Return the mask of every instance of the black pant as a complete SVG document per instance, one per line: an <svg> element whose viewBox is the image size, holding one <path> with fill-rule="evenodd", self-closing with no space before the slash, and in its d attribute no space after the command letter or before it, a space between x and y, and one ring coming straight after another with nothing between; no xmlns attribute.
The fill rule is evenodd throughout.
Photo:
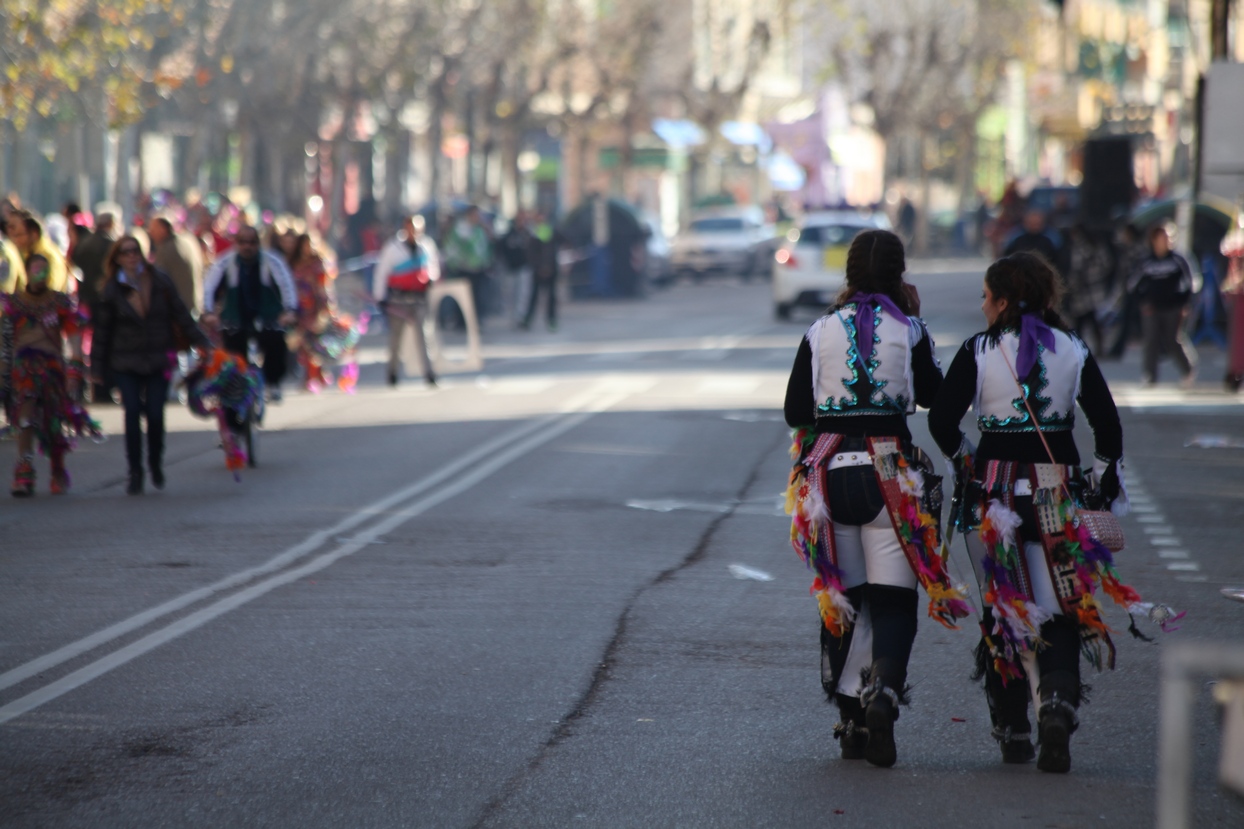
<svg viewBox="0 0 1244 829"><path fill-rule="evenodd" d="M266 387L274 389L278 388L286 372L288 352L285 333L279 330L262 330L257 332L237 331L227 331L222 334L223 345L226 351L247 358L250 338L256 338L263 360L262 371Z"/></svg>
<svg viewBox="0 0 1244 829"><path fill-rule="evenodd" d="M523 324L529 327L534 320L541 292L546 294L546 304L547 323L551 326L556 325L557 307L557 301L556 276L544 278L533 277L531 294Z"/></svg>
<svg viewBox="0 0 1244 829"><path fill-rule="evenodd" d="M162 373L144 374L121 372L114 376L116 386L120 389L125 418L125 434L127 459L131 473L142 472L142 436L141 419L144 415L147 419L148 463L151 469L161 468L164 446L164 407L170 382Z"/></svg>
<svg viewBox="0 0 1244 829"><path fill-rule="evenodd" d="M1041 625L1039 634L1043 644L1036 652L1039 694L1043 703L1056 694L1063 701L1078 707L1081 701L1081 682L1080 667L1081 639L1077 620L1060 613ZM1021 669L1021 676L1003 684L983 640L978 647L978 673L983 675L988 705L994 727L1000 733L1007 729L1014 734L1024 734L1030 731L1028 707L1031 696L1029 681ZM1041 536L1037 516L1031 497L1016 497L1015 509L1022 521L1017 540L1019 545L1040 541ZM992 608L986 607L982 615L982 624L986 630L992 630L994 619Z"/></svg>

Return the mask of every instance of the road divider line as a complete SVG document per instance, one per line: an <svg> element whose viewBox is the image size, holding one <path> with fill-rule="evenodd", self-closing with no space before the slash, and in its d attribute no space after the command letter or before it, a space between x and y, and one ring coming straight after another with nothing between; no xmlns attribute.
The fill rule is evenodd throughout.
<svg viewBox="0 0 1244 829"><path fill-rule="evenodd" d="M599 400L582 411L560 416L550 427L505 448L493 450L487 458L443 488L393 512L386 518L358 533L348 542L307 562L264 579L185 616L79 669L0 708L0 726L97 678L278 588L320 571L368 546L371 542L410 520L464 492L519 458L567 432L626 398L625 394L616 394Z"/></svg>
<svg viewBox="0 0 1244 829"><path fill-rule="evenodd" d="M591 403L602 398L604 383L566 400L560 412L535 418L471 451L429 475L356 511L332 526L315 532L302 541L261 564L237 572L206 586L188 592L125 619L0 674L0 691L11 687L147 625L167 615L177 612L220 593L236 588L256 579L281 570L306 557L344 533L447 480L512 444L587 407L594 413L598 411Z"/></svg>

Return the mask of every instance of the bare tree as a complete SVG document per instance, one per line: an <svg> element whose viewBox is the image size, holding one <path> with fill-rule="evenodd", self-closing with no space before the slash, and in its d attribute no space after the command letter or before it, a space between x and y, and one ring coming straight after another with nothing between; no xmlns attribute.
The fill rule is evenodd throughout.
<svg viewBox="0 0 1244 829"><path fill-rule="evenodd" d="M875 129L889 145L904 134L916 137L920 156L921 201L916 246L921 249L927 241L930 175L940 163L932 140L940 132L955 129L966 140L978 115L994 99L1004 60L1024 52L1025 8L1016 0L886 0L874 4L863 0L823 0L809 3L808 11L817 13L833 60L832 70L844 84L852 100L870 108ZM966 154L959 157L961 179L971 159Z"/></svg>

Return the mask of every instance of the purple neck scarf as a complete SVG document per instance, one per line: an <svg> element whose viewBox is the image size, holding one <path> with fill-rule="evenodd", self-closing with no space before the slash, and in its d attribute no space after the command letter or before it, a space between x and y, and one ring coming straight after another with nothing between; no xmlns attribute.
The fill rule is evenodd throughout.
<svg viewBox="0 0 1244 829"><path fill-rule="evenodd" d="M1037 361L1040 345L1052 353L1056 351L1054 334L1050 327L1034 313L1028 313L1021 316L1017 362L1018 379L1022 382L1028 377Z"/></svg>
<svg viewBox="0 0 1244 829"><path fill-rule="evenodd" d="M873 294L857 293L847 301L858 305L855 320L857 334L857 348L861 361L865 363L871 358L874 348L874 321L872 306L874 302L880 304L883 310L899 321L909 326L913 324L910 318L898 308L891 298L883 294Z"/></svg>

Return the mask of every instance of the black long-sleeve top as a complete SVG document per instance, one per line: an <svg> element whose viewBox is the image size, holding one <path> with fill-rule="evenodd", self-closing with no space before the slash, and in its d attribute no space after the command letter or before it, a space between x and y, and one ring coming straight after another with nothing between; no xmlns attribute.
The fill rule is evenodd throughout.
<svg viewBox="0 0 1244 829"><path fill-rule="evenodd" d="M945 456L952 457L959 453L964 437L959 424L973 404L977 387L977 366L975 349L979 335L966 341L953 360L928 415L930 432ZM1117 409L1105 380L1093 356L1089 354L1081 370L1079 403L1093 431L1096 456L1105 461L1119 460L1123 453L1122 429ZM1000 460L1027 463L1049 463L1049 457L1037 432L983 432L976 453L976 461ZM1056 463L1076 466L1081 461L1071 430L1044 432Z"/></svg>
<svg viewBox="0 0 1244 829"><path fill-rule="evenodd" d="M884 436L896 436L908 441L912 440L904 414L867 414L818 416L813 381L811 346L806 336L800 342L787 386L784 407L785 420L791 428L814 427L817 432L831 432L853 437ZM927 408L933 403L942 382L942 373L934 357L931 339L925 331L922 337L912 350L912 362L914 393L917 405ZM870 399L875 390L868 377L861 372L860 380L851 387L861 401Z"/></svg>

